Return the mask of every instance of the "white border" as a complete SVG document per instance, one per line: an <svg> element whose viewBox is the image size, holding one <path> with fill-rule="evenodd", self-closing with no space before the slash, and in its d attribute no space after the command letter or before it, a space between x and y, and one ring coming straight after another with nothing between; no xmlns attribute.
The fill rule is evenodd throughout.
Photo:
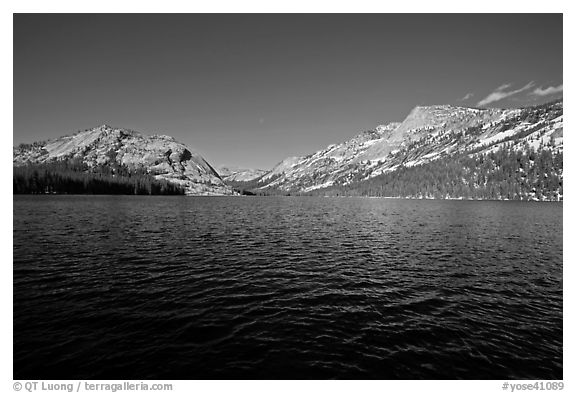
<svg viewBox="0 0 576 393"><path fill-rule="evenodd" d="M297 0L279 2L267 1L165 1L160 2L142 1L101 0L97 2L67 1L36 1L9 1L2 4L1 35L3 53L8 54L2 61L2 118L10 133L13 125L13 76L12 49L13 37L12 12L66 13L117 12L127 13L140 12L204 12L228 12L257 13L280 12L314 13L405 12L437 13L470 12L508 12L512 13L537 12L547 12L564 13L564 44L566 49L575 43L570 38L576 37L575 22L570 1L519 1L485 0L478 2L434 1L412 0L408 2L389 2L358 0L352 2ZM317 391L328 388L331 392L349 392L354 389L361 389L368 392L442 391L447 392L502 392L503 381L244 381L160 381L173 383L177 392L207 391L248 393L261 392L292 393L296 390ZM564 89L565 161L564 182L565 186L564 213L564 276L564 373L565 391L574 391L574 342L573 335L576 330L573 317L574 299L573 279L574 275L574 232L571 228L572 218L576 218L573 206L574 158L571 154L575 137L573 124L572 75L570 71L574 72L573 50L564 50ZM0 367L3 386L0 390L8 392L13 391L12 368L12 227L12 197L7 189L2 195L2 280L1 293L2 315L6 316L2 324L2 351ZM12 154L12 144L5 142L2 146L1 156L5 162L6 170L12 166L8 161ZM535 56L539 55L535 47Z"/></svg>

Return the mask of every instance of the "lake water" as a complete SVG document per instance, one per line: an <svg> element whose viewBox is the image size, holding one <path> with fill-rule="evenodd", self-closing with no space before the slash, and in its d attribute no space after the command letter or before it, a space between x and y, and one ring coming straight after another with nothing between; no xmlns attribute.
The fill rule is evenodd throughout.
<svg viewBox="0 0 576 393"><path fill-rule="evenodd" d="M307 379L341 378L356 379L562 379L562 204L488 201L441 201L350 198L264 197L14 196L14 301L14 379Z"/></svg>

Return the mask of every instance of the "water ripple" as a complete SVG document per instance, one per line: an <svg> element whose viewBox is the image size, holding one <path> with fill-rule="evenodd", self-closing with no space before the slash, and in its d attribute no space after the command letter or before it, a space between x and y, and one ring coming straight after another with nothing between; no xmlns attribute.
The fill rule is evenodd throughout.
<svg viewBox="0 0 576 393"><path fill-rule="evenodd" d="M562 379L562 205L505 202L415 201L350 198L227 198L40 196L14 196L14 379L194 379L199 378L266 379L275 378L410 379Z"/></svg>

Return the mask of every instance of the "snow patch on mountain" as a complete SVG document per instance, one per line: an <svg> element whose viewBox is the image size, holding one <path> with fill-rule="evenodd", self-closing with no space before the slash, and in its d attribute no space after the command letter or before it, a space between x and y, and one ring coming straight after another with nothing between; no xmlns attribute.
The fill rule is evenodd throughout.
<svg viewBox="0 0 576 393"><path fill-rule="evenodd" d="M459 107L449 105L419 106L413 109L403 122L380 125L340 144L331 144L324 149L304 157L292 157L285 160L259 179L259 190L275 189L286 192L305 192L338 185L348 185L405 167L420 165L445 157L470 152L477 154L494 151L509 143L524 149L543 147L556 149L562 149L563 140L562 101L545 106L519 109L487 109Z"/></svg>

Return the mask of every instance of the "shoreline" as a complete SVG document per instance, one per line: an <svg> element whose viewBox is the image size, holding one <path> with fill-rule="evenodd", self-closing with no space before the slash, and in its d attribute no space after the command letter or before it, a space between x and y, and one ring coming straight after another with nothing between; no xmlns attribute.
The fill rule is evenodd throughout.
<svg viewBox="0 0 576 393"><path fill-rule="evenodd" d="M18 196L93 196L118 196L141 197L233 197L235 198L240 197L251 198L255 197L266 198L348 198L379 199L412 200L467 201L487 201L510 202L563 202L563 198L558 200L541 199L492 199L453 197L442 198L426 197L403 197L381 196L340 196L318 195L240 195L218 194L197 194L175 195L165 195L157 194L147 195L125 194L79 194L57 193L27 193L17 194L13 193L13 197Z"/></svg>

